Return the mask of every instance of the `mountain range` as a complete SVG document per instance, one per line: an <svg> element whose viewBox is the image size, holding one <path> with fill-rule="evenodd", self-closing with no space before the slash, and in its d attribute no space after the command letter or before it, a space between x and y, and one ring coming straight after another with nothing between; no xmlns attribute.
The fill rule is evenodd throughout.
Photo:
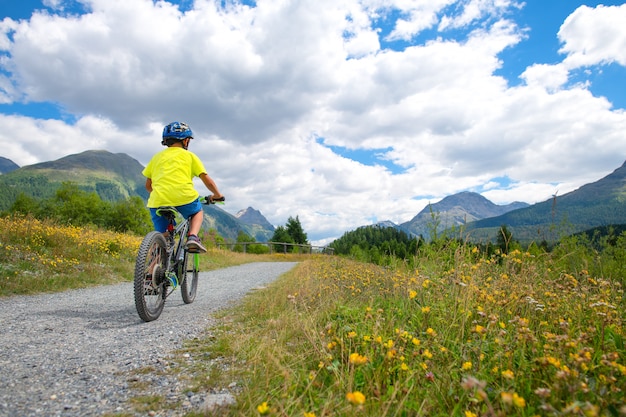
<svg viewBox="0 0 626 417"><path fill-rule="evenodd" d="M437 203L429 204L408 222L402 223L398 226L403 230L414 236L422 236L427 239L434 233L440 234L446 230L473 222L477 220L499 216L513 210L524 208L530 205L523 202L516 202L506 205L497 205L478 193L470 192L462 192L446 197Z"/></svg>
<svg viewBox="0 0 626 417"><path fill-rule="evenodd" d="M7 171L0 175L0 210L8 210L20 193L40 199L52 198L57 188L64 182L72 181L87 192L96 192L103 200L112 201L138 196L145 200L149 197L145 187L145 178L142 174L144 167L136 160L126 154L120 153L116 154L101 150L92 150L64 157L57 160L20 167L4 157L0 161L0 169L7 166ZM274 227L256 210L249 208L234 216L215 205L204 206L206 228L215 228L220 235L226 239L236 240L239 232L243 232L259 241L268 241L274 233Z"/></svg>
<svg viewBox="0 0 626 417"><path fill-rule="evenodd" d="M584 185L578 189L561 196L556 195L545 201L531 205L519 202L501 206L496 205L477 193L463 192L447 197L435 204L430 204L408 222L397 225L385 221L386 225L396 227L415 237L421 236L427 240L435 233L439 235L444 232L453 237L460 237L475 242L495 241L502 225L506 225L514 238L521 242L554 242L562 237L598 227L616 225L626 225L626 163L599 181Z"/></svg>
<svg viewBox="0 0 626 417"><path fill-rule="evenodd" d="M467 232L472 240L486 240L494 236L502 225L506 225L512 231L515 238L523 242L534 241L539 242L544 240L549 242L557 240L561 237L598 227L614 225L626 225L626 162L610 174L595 182L583 185L578 189L561 196L555 195L551 198L523 209L514 210L499 216L481 219L467 225Z"/></svg>
<svg viewBox="0 0 626 417"><path fill-rule="evenodd" d="M19 168L19 166L12 161L6 158L2 157L0 157L0 174L4 174L15 170Z"/></svg>
<svg viewBox="0 0 626 417"><path fill-rule="evenodd" d="M438 235L453 228L455 232L462 230L464 237L474 241L493 240L502 224L507 225L516 239L521 241L554 240L565 234L580 232L594 227L616 224L626 224L626 163L607 176L593 183L587 184L572 192L532 205L520 201L505 205L496 205L478 193L463 192L446 197L437 203L428 205L409 221L398 225L388 221L379 223L380 226L398 228L413 236L421 236L427 239L434 233ZM113 201L139 195L144 201L149 196L144 186L146 180L141 173L144 167L137 161L126 154L92 150L53 161L20 167L7 158L0 158L0 210L7 210L20 192L35 198L51 198L62 182L71 181L86 191L95 192L104 200ZM269 241L275 229L260 212L250 206L233 216L215 205L205 206L205 227L215 228L223 238L235 240L240 232L244 232L258 241Z"/></svg>

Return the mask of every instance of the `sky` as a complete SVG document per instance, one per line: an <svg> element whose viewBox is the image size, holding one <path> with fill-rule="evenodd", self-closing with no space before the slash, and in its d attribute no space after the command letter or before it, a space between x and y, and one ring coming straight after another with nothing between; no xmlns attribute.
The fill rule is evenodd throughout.
<svg viewBox="0 0 626 417"><path fill-rule="evenodd" d="M226 199L225 210L233 214L250 206L258 210L276 227L297 216L312 243L323 245L358 227L388 220L398 224L409 221L429 204L462 191L476 191L498 205L521 201L531 204L562 195L610 174L626 161L626 4L620 1L539 0L179 0L0 0L0 155L23 167L94 149L128 154L144 165L160 150L162 126L173 121L187 121L195 135L189 149L199 156ZM199 182L200 194L209 194Z"/></svg>

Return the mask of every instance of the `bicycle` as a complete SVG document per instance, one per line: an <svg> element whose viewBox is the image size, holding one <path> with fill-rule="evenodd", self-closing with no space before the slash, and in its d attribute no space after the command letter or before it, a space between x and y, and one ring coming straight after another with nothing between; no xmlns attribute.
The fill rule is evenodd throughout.
<svg viewBox="0 0 626 417"><path fill-rule="evenodd" d="M146 322L156 320L162 312L166 300L179 286L184 304L191 304L196 297L199 272L199 254L188 252L185 247L185 241L189 228L189 219L184 219L177 225L176 218L179 214L175 207L165 206L157 208L157 214L168 219L167 233L163 234L157 231L152 231L145 236L139 248L134 271L134 291L135 305L140 318ZM208 205L223 202L224 198L216 200L209 196L200 198L201 203Z"/></svg>

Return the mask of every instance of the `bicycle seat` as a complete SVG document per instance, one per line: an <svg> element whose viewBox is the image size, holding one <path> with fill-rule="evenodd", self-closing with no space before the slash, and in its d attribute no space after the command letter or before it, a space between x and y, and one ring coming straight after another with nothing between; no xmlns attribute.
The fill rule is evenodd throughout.
<svg viewBox="0 0 626 417"><path fill-rule="evenodd" d="M175 207L171 206L161 206L163 207L158 207L156 210L157 215L162 216L168 218L174 218L178 212Z"/></svg>

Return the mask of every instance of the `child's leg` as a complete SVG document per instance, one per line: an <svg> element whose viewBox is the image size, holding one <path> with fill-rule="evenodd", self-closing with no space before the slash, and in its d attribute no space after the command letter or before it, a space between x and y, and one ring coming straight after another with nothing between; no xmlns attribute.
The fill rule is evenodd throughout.
<svg viewBox="0 0 626 417"><path fill-rule="evenodd" d="M186 249L191 253L203 253L207 251L207 250L202 244L197 236L202 224L203 218L203 212L201 211L189 217L189 236L186 245Z"/></svg>
<svg viewBox="0 0 626 417"><path fill-rule="evenodd" d="M203 220L203 213L204 212L200 211L196 213L189 219L189 234L191 235L195 235L197 236L201 228Z"/></svg>
<svg viewBox="0 0 626 417"><path fill-rule="evenodd" d="M157 213L157 209L155 208L150 208L149 210L151 215L151 219L153 223L154 229L155 230L165 234L166 232L167 234L168 220L163 216L159 216Z"/></svg>

